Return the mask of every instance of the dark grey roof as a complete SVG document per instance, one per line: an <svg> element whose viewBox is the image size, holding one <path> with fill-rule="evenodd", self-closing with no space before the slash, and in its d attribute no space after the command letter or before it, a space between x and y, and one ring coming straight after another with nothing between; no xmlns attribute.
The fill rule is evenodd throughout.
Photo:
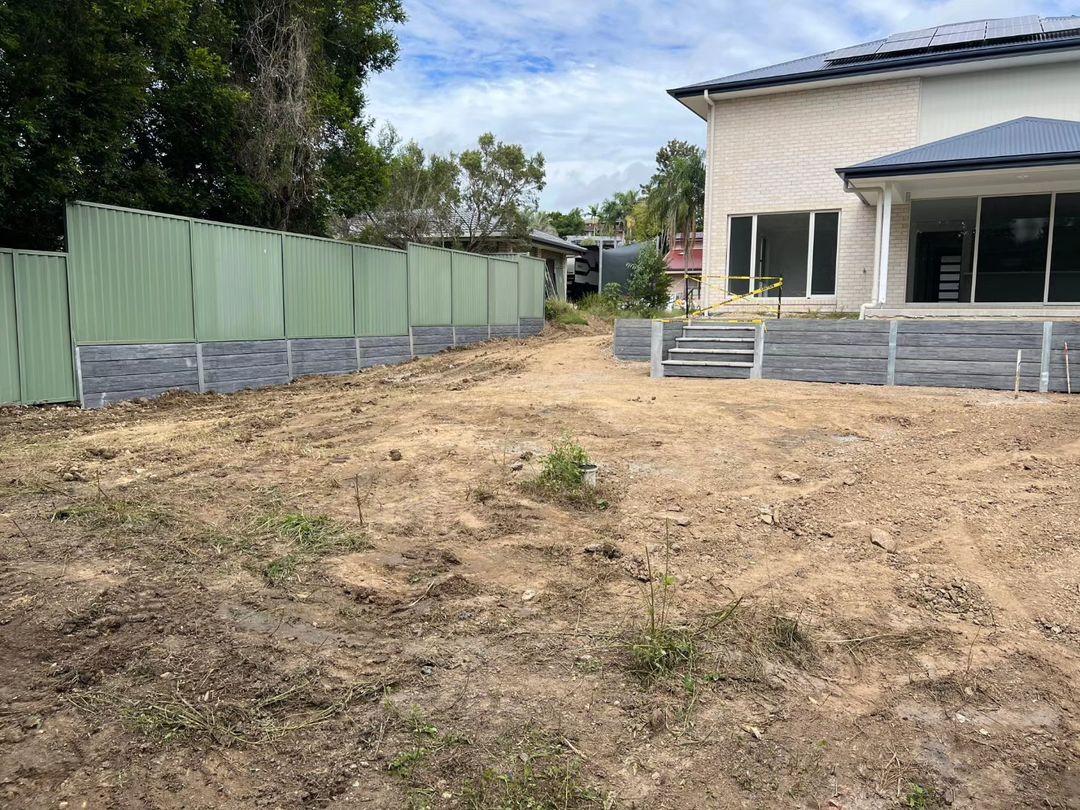
<svg viewBox="0 0 1080 810"><path fill-rule="evenodd" d="M530 237L533 242L540 243L565 253L585 254L587 249L552 234L536 230L530 231Z"/></svg>
<svg viewBox="0 0 1080 810"><path fill-rule="evenodd" d="M846 168L836 169L842 178L877 177L997 168L1080 163L1080 122L1047 118L1023 117L887 155Z"/></svg>
<svg viewBox="0 0 1080 810"><path fill-rule="evenodd" d="M1030 16L950 24L901 33L866 43L669 90L670 94L677 98L702 94L706 90L718 93L898 70L1040 51L1080 47L1080 16L1046 17Z"/></svg>

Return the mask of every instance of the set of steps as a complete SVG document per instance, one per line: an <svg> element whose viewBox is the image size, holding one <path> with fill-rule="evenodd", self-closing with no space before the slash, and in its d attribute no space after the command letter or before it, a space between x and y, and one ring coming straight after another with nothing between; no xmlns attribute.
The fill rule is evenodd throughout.
<svg viewBox="0 0 1080 810"><path fill-rule="evenodd" d="M683 336L676 338L676 345L663 362L663 376L668 377L705 377L735 379L749 379L753 368L757 330L754 325L709 325L698 323L683 327Z"/></svg>

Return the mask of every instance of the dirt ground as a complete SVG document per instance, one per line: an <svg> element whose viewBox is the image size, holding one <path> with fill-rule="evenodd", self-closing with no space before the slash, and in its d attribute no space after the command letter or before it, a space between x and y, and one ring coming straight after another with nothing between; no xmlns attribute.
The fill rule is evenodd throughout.
<svg viewBox="0 0 1080 810"><path fill-rule="evenodd" d="M11 808L168 808L335 807L559 810L576 808L1080 808L1080 404L1058 396L750 381L650 380L642 365L615 362L606 335L550 333L538 339L481 346L402 366L227 397L178 396L94 412L55 408L0 411L0 805ZM568 432L600 467L601 490L575 501L549 494L534 485L552 443Z"/></svg>

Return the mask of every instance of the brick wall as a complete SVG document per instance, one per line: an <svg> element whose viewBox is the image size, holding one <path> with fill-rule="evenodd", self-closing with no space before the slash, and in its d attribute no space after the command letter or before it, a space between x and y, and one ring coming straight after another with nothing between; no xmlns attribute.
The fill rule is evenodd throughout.
<svg viewBox="0 0 1080 810"><path fill-rule="evenodd" d="M834 170L916 145L918 128L919 80L912 78L716 101L711 114L708 137L709 169L707 196L706 276L727 274L728 216L816 210L840 210L840 238L835 303L838 309L853 311L870 299L873 280L876 210L845 190ZM908 206L894 205L892 244L905 258L894 252L890 262L889 301L904 299ZM714 279L707 284L706 302L718 301L725 285Z"/></svg>

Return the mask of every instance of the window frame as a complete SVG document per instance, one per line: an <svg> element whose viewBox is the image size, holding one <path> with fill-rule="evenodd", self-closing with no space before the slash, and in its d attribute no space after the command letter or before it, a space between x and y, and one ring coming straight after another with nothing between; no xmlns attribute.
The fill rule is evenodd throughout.
<svg viewBox="0 0 1080 810"><path fill-rule="evenodd" d="M982 307L1061 306L1073 306L1080 305L1080 299L1073 301L1053 301L1049 299L1051 271L1052 267L1058 195L1080 195L1080 188L1073 190L1026 190L1022 192L1004 193L990 193L965 197L945 194L939 195L913 197L912 201L927 199L976 199L976 210L972 252L972 280L970 293L968 299L958 303ZM976 300L979 270L979 261L982 226L983 200L988 199L998 199L1019 197L1046 196L1050 196L1047 242L1043 283L1043 295L1041 301L1021 301L981 302ZM909 249L908 257L905 269L910 281L912 269L912 253Z"/></svg>
<svg viewBox="0 0 1080 810"><path fill-rule="evenodd" d="M732 275L730 264L732 227L731 222L735 219L751 219L750 267L748 289L753 291L757 279L758 249L758 218L762 216L793 215L800 214L808 215L808 237L806 263L806 287L805 294L797 296L790 294L781 287L779 292L788 300L799 300L829 302L835 301L841 253L840 249L843 225L842 208L823 208L808 210L791 210L769 211L728 215L727 242L725 261L728 276ZM812 294L813 278L814 239L816 218L817 214L835 214L837 218L835 259L833 271L833 293ZM732 293L731 288L731 281L729 277L725 282L725 291L727 295L745 295L745 293Z"/></svg>

